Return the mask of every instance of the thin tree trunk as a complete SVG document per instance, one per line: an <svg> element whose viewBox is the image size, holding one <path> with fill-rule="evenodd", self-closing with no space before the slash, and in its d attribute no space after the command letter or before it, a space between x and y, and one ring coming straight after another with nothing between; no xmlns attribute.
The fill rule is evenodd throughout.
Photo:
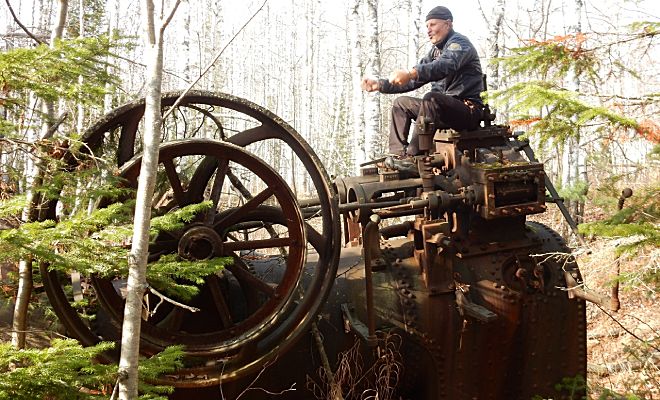
<svg viewBox="0 0 660 400"><path fill-rule="evenodd" d="M138 397L138 367L142 305L142 301L146 288L146 273L151 213L151 202L153 197L158 161L158 150L160 143L162 118L161 113L161 95L163 56L163 36L165 28L179 4L180 0L176 2L157 32L155 26L155 10L153 0L144 0L143 5L145 36L145 46L146 82L143 147L143 154L136 198L132 244L128 259L129 272L127 284L127 293L122 330L121 352L119 367L119 399L130 400Z"/></svg>
<svg viewBox="0 0 660 400"><path fill-rule="evenodd" d="M505 0L497 0L497 3L494 8L493 17L492 21L490 21L490 27L488 41L489 50L487 72L488 90L497 90L499 87L499 63L494 60L498 59L501 55L501 50L500 41L503 35L502 28L505 10Z"/></svg>
<svg viewBox="0 0 660 400"><path fill-rule="evenodd" d="M566 153L564 176L563 182L566 188L571 188L575 189L580 179L580 166L582 157L580 153L580 139L581 133L578 129L575 134L567 139L565 143L565 155ZM583 6L583 0L574 0L574 8L573 12L574 24L568 27L568 34L577 35L581 33L581 18ZM581 221L579 202L576 198L567 200L567 207L571 215L576 222ZM579 93L581 84L579 75L574 75L569 83L569 89ZM574 194L577 194L574 189ZM571 230L565 229L569 232Z"/></svg>
<svg viewBox="0 0 660 400"><path fill-rule="evenodd" d="M24 348L26 343L27 320L29 302L33 286L32 258L19 261L19 281L12 324L12 345L18 348ZM26 190L27 204L23 214L25 221L35 221L38 217L38 210L40 199L35 189L42 184L44 172L38 161L30 160L26 166L27 174ZM59 0L58 15L56 23L53 27L51 37L51 46L62 37L68 6L68 0ZM54 132L51 125L54 119L54 111L52 102L43 101L43 115L41 139L45 139Z"/></svg>
<svg viewBox="0 0 660 400"><path fill-rule="evenodd" d="M413 66L418 62L419 58L418 51L420 47L420 34L422 27L423 20L421 18L421 14L422 0L408 0L407 4L408 8L408 19L410 27L408 34L408 66Z"/></svg>
<svg viewBox="0 0 660 400"><path fill-rule="evenodd" d="M19 262L19 269L18 273L19 277L16 301L15 301L12 325L11 344L18 349L23 349L26 345L26 338L28 307L31 294L33 287L32 264L32 259L26 259Z"/></svg>
<svg viewBox="0 0 660 400"><path fill-rule="evenodd" d="M82 102L78 102L77 107L76 130L79 135L81 135L83 130L84 124L84 115L85 117L84 108ZM84 38L85 32L84 18L85 14L84 9L84 0L79 0L79 37L80 39ZM78 79L79 85L83 86L84 78L81 74Z"/></svg>
<svg viewBox="0 0 660 400"><path fill-rule="evenodd" d="M51 35L51 45L53 45L57 39L58 40L62 38L65 25L68 8L68 0L58 0L59 6L57 12L56 21L52 30ZM82 15L83 11L81 8L80 12Z"/></svg>
<svg viewBox="0 0 660 400"><path fill-rule="evenodd" d="M364 111L364 96L363 92L360 88L360 82L363 74L362 51L362 42L359 28L360 24L360 15L359 10L360 4L360 0L353 0L350 6L349 13L351 60L350 69L353 83L352 88L353 88L351 108L353 117L352 120L352 130L354 149L354 172L359 175L359 165L366 160L364 153L358 150L364 147L363 135L365 128Z"/></svg>
<svg viewBox="0 0 660 400"><path fill-rule="evenodd" d="M380 129L380 97L378 91L365 97L365 139L364 155L367 160L375 158L383 153ZM378 2L375 0L367 0L367 20L365 25L367 31L366 35L368 44L366 53L367 57L366 70L366 75L377 76L380 74L380 57L378 33Z"/></svg>

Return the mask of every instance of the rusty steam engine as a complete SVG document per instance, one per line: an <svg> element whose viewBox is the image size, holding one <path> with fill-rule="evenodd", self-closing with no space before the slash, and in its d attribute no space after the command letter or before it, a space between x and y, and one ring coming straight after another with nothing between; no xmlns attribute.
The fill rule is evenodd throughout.
<svg viewBox="0 0 660 400"><path fill-rule="evenodd" d="M542 224L528 221L526 216L546 211L546 178L542 164L522 155L526 145L505 126L492 125L489 117L478 130L458 132L427 124L419 142L424 154L406 163L385 159L363 166L361 176L330 180L314 151L289 125L267 110L242 99L218 93L191 92L176 105L177 92L163 96L163 109L176 108L164 125L186 139L164 141L159 153L160 185L153 203L157 216L208 199L216 206L174 232L161 232L149 246L150 263L169 253L191 261L229 255L235 262L207 278L189 304L197 313L166 302L151 311L142 324L141 352L151 356L169 345L182 344L186 351L185 368L160 380L177 388L173 397L218 398L220 384L225 398L234 398L247 389L252 389L245 398L374 398L433 399L489 399L576 398L585 394L586 360L585 304L579 295L580 272L561 236ZM86 345L118 339L123 311L122 278L91 276L81 282L42 266L47 293L67 331ZM117 165L129 186L136 186L140 168L140 137L144 102L135 102L112 111L88 130L83 141L91 153L115 146ZM265 143L290 158L286 165L304 169L312 196L298 199L281 166L258 157ZM73 297L87 297L94 307L81 312ZM53 199L47 212L52 218L58 205ZM69 163L73 168L81 158L71 157ZM95 312L94 320L81 314ZM152 305L160 299L151 293Z"/></svg>

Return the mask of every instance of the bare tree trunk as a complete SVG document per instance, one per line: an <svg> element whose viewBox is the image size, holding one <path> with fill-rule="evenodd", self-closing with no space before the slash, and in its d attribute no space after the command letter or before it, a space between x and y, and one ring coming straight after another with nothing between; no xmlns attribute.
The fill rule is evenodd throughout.
<svg viewBox="0 0 660 400"><path fill-rule="evenodd" d="M372 92L374 93L365 97L365 120L364 155L366 159L373 159L383 153L382 146L383 142L380 131L380 99L379 92ZM367 20L365 24L366 28L367 46L366 56L367 60L365 71L366 75L377 76L380 74L380 57L378 33L378 4L377 0L366 0L367 12Z"/></svg>
<svg viewBox="0 0 660 400"><path fill-rule="evenodd" d="M487 71L488 85L488 90L497 90L499 86L499 64L495 60L501 56L501 50L500 41L503 35L502 29L505 10L505 0L497 0L497 4L495 6L492 14L493 18L490 22L490 27L488 41L489 50Z"/></svg>
<svg viewBox="0 0 660 400"><path fill-rule="evenodd" d="M24 348L26 343L27 318L29 302L33 286L32 259L27 259L19 261L19 281L12 324L12 345L18 348ZM27 197L26 206L23 215L25 221L35 221L38 217L37 208L40 202L39 196L34 189L43 181L43 170L39 166L39 162L32 160L26 164L27 174L26 190ZM52 30L51 39L51 46L62 37L68 6L68 0L59 0L58 17ZM53 103L44 100L43 104L42 139L46 138L50 131L54 116Z"/></svg>
<svg viewBox="0 0 660 400"><path fill-rule="evenodd" d="M55 41L62 38L65 25L68 8L68 0L58 0L59 4L57 14L56 21L52 30L51 35L51 45L55 44ZM82 15L83 11L81 8L80 12Z"/></svg>
<svg viewBox="0 0 660 400"><path fill-rule="evenodd" d="M580 162L581 158L580 151L580 133L578 130L574 135L568 138L565 143L565 163L564 176L562 180L565 188L571 188L575 189L580 179ZM581 33L581 18L583 6L583 0L574 0L575 7L572 11L573 18L573 24L568 27L568 34L577 35ZM567 200L567 207L573 219L577 222L581 219L579 213L579 202L575 198ZM568 86L572 91L579 92L581 84L579 76L574 75L571 82L568 82Z"/></svg>
<svg viewBox="0 0 660 400"><path fill-rule="evenodd" d="M423 20L421 17L422 0L408 0L407 4L408 8L408 20L410 25L408 35L408 66L413 66L418 62L419 58L418 51L420 47L420 33L422 29Z"/></svg>
<svg viewBox="0 0 660 400"><path fill-rule="evenodd" d="M146 273L151 213L151 202L153 197L158 161L158 151L160 143L162 118L161 113L161 95L163 56L163 41L164 31L181 0L176 1L170 12L161 23L158 32L155 26L155 9L153 0L143 0L145 47L144 61L146 65L145 114L145 130L143 138L143 154L138 182L134 220L134 232L128 261L129 271L127 286L127 293L122 330L121 352L119 367L119 399L124 400L136 399L138 395L138 367L142 305L142 301L146 288Z"/></svg>
<svg viewBox="0 0 660 400"><path fill-rule="evenodd" d="M16 299L14 307L14 316L13 314L11 341L13 346L18 349L23 349L26 345L26 340L27 320L29 301L33 287L32 266L32 259L20 260L18 274L19 279Z"/></svg>
<svg viewBox="0 0 660 400"><path fill-rule="evenodd" d="M78 102L77 107L76 130L79 135L81 135L83 130L84 124L84 108L82 102ZM79 0L79 38L84 38L85 32L84 18L85 14L84 9L84 0ZM79 84L82 86L84 78L81 74L78 79Z"/></svg>
<svg viewBox="0 0 660 400"><path fill-rule="evenodd" d="M364 137L365 124L363 108L364 106L364 94L360 87L360 82L363 74L362 51L362 42L359 28L360 24L360 14L359 9L361 0L352 0L350 6L349 13L351 60L350 69L353 83L352 88L352 101L351 106L353 118L352 119L354 151L354 169L356 174L359 174L359 165L366 160L365 152L360 151L364 145L363 139Z"/></svg>

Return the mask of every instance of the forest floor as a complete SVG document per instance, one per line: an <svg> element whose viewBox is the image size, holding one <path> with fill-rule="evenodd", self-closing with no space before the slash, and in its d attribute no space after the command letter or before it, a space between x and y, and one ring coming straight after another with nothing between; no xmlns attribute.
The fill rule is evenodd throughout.
<svg viewBox="0 0 660 400"><path fill-rule="evenodd" d="M616 253L617 247L625 243L619 239L600 239L588 243L589 248L579 247L575 252L586 289L590 292L606 298L606 303L603 307L587 301L587 320L588 384L591 394L589 399L660 399L660 248L646 249L635 255L618 257ZM620 310L614 312L610 310L609 300L616 275L617 263L620 270L620 289L619 294ZM561 218L558 212L551 212L534 219L558 230ZM602 215L591 215L591 220L602 219Z"/></svg>
<svg viewBox="0 0 660 400"><path fill-rule="evenodd" d="M617 242L614 240L592 243L592 254L579 257L581 270L587 287L599 294L609 296L616 272L616 264L619 263L622 277L624 277L619 295L621 309L616 313L592 303L587 304L587 342L589 369L588 382L595 394L605 394L607 389L624 394L634 394L643 399L660 399L660 294L657 289L657 282L653 285L643 279L643 272L652 269L655 273L659 273L660 249L652 249L633 258L618 259L615 254Z"/></svg>

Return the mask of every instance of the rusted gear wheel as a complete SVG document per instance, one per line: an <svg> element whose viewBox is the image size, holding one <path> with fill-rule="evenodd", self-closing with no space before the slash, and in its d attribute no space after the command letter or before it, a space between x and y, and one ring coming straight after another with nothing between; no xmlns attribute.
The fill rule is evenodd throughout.
<svg viewBox="0 0 660 400"><path fill-rule="evenodd" d="M303 335L330 291L336 272L340 246L340 232L336 200L323 167L311 148L293 129L272 113L254 104L230 95L191 92L171 114L174 121L165 120L164 140L173 135L188 137L200 136L226 140L224 144L201 139L193 139L164 144L161 153L163 174L172 185L168 207L191 204L212 196L214 183L224 170L233 190L240 193L246 205L251 202L254 208L214 209L217 215L209 215L177 236L166 237L149 249L153 254L175 252L191 257L205 257L209 252L234 253L237 262L220 277L211 277L202 290L197 307L218 310L222 301L217 295L224 287L239 292L245 303L239 310L229 309L223 316L216 312L218 323L212 328L197 328L194 323L180 322L181 310L165 306L154 318L154 326L143 329L143 351L150 354L169 344L184 343L191 359L201 360L181 375L194 378L172 378L174 386L189 387L213 385L222 380L230 380L258 370L265 362L286 351ZM263 205L263 197L272 193L250 194L243 175L225 164L239 163L244 167L260 169L262 162L248 150L256 151L267 142L276 142L283 154L289 151L294 158L288 162L302 165L317 201L313 214L294 201L290 211L279 205L275 208ZM304 231L302 248L316 253L304 271L308 278L301 284L296 271L271 279L286 279L284 284L278 281L274 293L272 280L254 279L249 252L261 245L250 245L231 230L255 229L258 224L264 229L274 225L284 227L290 234L297 229ZM138 151L144 102L137 102L117 108L88 130L83 139L86 148L95 153L115 147L117 151L117 163L129 181L135 179L137 160L126 163ZM62 276L42 269L47 292L57 314L70 333L86 345L94 344L102 338L73 308ZM104 312L115 322L122 300L110 281L95 279L95 287ZM179 156L198 158L187 178L177 180ZM179 93L164 95L162 102L165 111L173 104ZM296 228L288 223L288 212L308 216L303 219L294 218L300 226ZM291 254L287 247L286 259L293 257L300 265L304 264L305 252ZM273 239L263 246L292 247L281 239ZM265 179L279 186L284 183L277 173ZM230 149L233 159L216 152L220 147ZM162 326L175 331L173 335L163 335ZM236 119L242 121L243 128L232 126ZM75 167L77 161L71 158L70 167ZM211 366L211 360L223 360ZM227 132L238 132L227 138ZM247 152L231 144L243 147Z"/></svg>

